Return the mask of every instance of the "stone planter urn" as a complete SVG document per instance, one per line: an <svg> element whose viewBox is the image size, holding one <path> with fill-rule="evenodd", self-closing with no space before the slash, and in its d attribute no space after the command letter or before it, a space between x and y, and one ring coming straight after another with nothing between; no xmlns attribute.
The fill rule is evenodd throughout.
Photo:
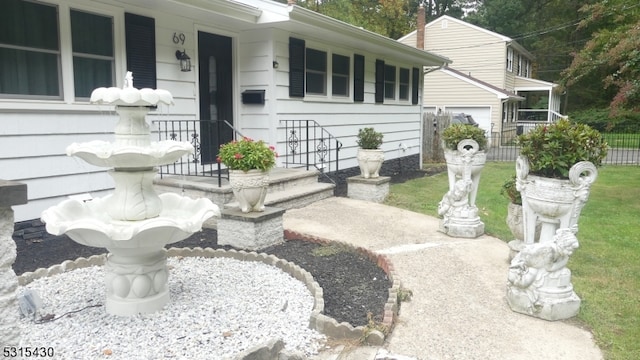
<svg viewBox="0 0 640 360"><path fill-rule="evenodd" d="M439 205L438 212L443 218L440 223L440 231L452 236L472 238L478 237L484 233L484 224L480 221L475 203L481 171L486 161L486 155L477 142L471 139L464 139L458 143L457 150L445 149L445 157L447 164L449 184L449 190L444 196Z"/></svg>
<svg viewBox="0 0 640 360"><path fill-rule="evenodd" d="M515 239L521 241L524 237L524 227L522 217L522 205L517 204L513 203L509 203L507 212L506 223Z"/></svg>
<svg viewBox="0 0 640 360"><path fill-rule="evenodd" d="M264 203L268 188L269 182L268 172L256 169L246 171L238 170L229 170L229 182L240 209L243 213L254 212L252 211L261 212L265 210Z"/></svg>
<svg viewBox="0 0 640 360"><path fill-rule="evenodd" d="M359 148L357 154L357 158L362 177L366 179L379 177L379 172L384 161L384 154L383 150L379 149L365 149Z"/></svg>
<svg viewBox="0 0 640 360"><path fill-rule="evenodd" d="M597 169L593 163L586 161L578 162L570 168L569 179L562 179L548 178L529 174L529 165L527 157L520 156L517 160L516 165L517 185L523 200L523 207L524 241L525 245L552 240L557 230L563 228L568 228L577 233L579 216L588 198L591 184L597 179ZM540 232L538 237L536 234L536 222L540 222Z"/></svg>

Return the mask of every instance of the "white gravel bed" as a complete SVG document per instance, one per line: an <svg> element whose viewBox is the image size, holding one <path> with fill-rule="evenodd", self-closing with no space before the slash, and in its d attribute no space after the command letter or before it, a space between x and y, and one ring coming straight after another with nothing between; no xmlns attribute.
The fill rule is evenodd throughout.
<svg viewBox="0 0 640 360"><path fill-rule="evenodd" d="M263 263L226 258L170 257L167 262L171 270L169 278L170 303L159 313L122 317L107 314L103 306L89 308L43 324L36 324L29 319L21 318L22 335L21 346L53 347L57 359L233 359L236 354L279 337L285 342L285 349L299 351L308 355L315 354L323 345L325 337L308 327L314 299L304 284L277 268ZM91 305L104 304L105 298L104 270L102 266L93 266L35 280L17 291L27 288L37 290L44 304L38 316L52 314L56 317Z"/></svg>

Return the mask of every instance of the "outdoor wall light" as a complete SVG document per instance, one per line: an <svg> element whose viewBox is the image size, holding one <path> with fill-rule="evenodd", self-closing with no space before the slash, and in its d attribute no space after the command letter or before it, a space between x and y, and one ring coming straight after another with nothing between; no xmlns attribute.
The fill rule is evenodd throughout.
<svg viewBox="0 0 640 360"><path fill-rule="evenodd" d="M273 63L272 64L274 69L278 69L279 68L279 64L278 61L273 61Z"/></svg>
<svg viewBox="0 0 640 360"><path fill-rule="evenodd" d="M191 70L191 66L190 57L187 55L185 50L181 51L177 50L175 54L177 59L180 61L180 67L182 72L190 72Z"/></svg>

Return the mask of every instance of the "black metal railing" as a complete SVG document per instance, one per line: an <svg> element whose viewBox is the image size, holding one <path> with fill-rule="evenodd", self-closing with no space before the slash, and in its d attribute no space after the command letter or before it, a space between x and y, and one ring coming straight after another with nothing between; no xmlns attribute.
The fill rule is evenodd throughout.
<svg viewBox="0 0 640 360"><path fill-rule="evenodd" d="M640 129L634 129L621 132L600 132L609 145L607 156L603 163L611 165L640 165ZM515 161L519 153L519 148L516 143L517 136L527 131L527 130L540 123L530 122L520 122L512 124L504 124L502 132L493 132L491 135L490 147L487 153L487 160L496 161Z"/></svg>
<svg viewBox="0 0 640 360"><path fill-rule="evenodd" d="M308 170L313 167L319 170L326 178L335 183L335 180L328 175L330 173L336 173L339 169L339 154L342 144L339 140L314 120L281 120L280 123L284 125L285 141L286 152L284 155L284 167L290 167L295 166L304 167Z"/></svg>
<svg viewBox="0 0 640 360"><path fill-rule="evenodd" d="M185 155L172 164L160 166L159 171L161 178L165 175L198 176L217 176L218 186L222 186L222 178L228 178L228 173L216 160L218 153L219 145L244 136L226 120L156 120L152 122L157 126L158 141L171 140L182 142L187 141L191 143L195 150L193 154Z"/></svg>

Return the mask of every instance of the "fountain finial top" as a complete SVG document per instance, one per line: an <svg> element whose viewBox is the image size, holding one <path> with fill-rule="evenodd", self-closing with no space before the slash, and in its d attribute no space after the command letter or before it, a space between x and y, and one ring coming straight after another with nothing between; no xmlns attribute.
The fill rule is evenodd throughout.
<svg viewBox="0 0 640 360"><path fill-rule="evenodd" d="M132 88L133 88L133 78L132 73L131 71L127 71L125 77L123 89Z"/></svg>
<svg viewBox="0 0 640 360"><path fill-rule="evenodd" d="M148 88L138 89L134 88L133 83L133 77L132 72L127 71L124 81L123 88L111 87L101 87L94 90L91 95L90 102L100 104L107 104L123 106L155 106L159 103L163 103L169 105L173 105L173 99L171 93L166 90L160 89L152 89Z"/></svg>

